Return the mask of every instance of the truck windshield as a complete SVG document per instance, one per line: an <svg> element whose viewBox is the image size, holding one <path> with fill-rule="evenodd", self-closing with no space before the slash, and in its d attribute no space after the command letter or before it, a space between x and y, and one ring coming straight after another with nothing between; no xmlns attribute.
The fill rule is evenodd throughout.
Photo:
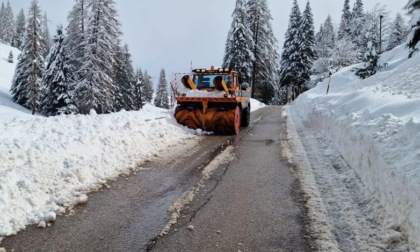
<svg viewBox="0 0 420 252"><path fill-rule="evenodd" d="M213 81L216 76L221 76L224 80L228 88L230 88L230 75L228 74L194 74L193 76L193 80L197 88L197 89L206 88L214 88L214 85Z"/></svg>

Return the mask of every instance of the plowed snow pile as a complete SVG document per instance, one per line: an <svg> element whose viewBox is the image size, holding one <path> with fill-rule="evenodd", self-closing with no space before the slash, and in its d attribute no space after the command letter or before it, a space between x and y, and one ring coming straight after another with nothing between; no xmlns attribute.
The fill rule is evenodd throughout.
<svg viewBox="0 0 420 252"><path fill-rule="evenodd" d="M355 66L342 69L332 76L329 94L326 94L328 79L318 85L313 89L303 94L288 107L288 113L293 115L294 124L304 124L319 131L330 139L346 161L355 171L368 190L367 194L372 194L384 207L389 216L389 227L396 230L401 230L408 234L411 244L420 252L420 116L420 53L415 54L412 58L408 60L408 52L403 45L389 52L383 53L380 62L386 66L375 75L364 80L358 79L351 70Z"/></svg>
<svg viewBox="0 0 420 252"><path fill-rule="evenodd" d="M38 115L32 116L28 110L11 101L12 97L9 93L19 50L0 43L0 243L2 237L14 234L29 224L37 224L41 227L45 227L48 221L54 221L57 214L64 213L76 204L84 203L88 200L86 193L100 187L108 180L129 172L148 160L166 155L172 146L178 150L189 147L186 143L195 144L201 131L193 131L177 124L171 111L160 109L148 104L141 111L123 112L104 115L76 115L49 117ZM253 99L252 104L253 111L264 106ZM10 50L14 56L14 63L7 62Z"/></svg>

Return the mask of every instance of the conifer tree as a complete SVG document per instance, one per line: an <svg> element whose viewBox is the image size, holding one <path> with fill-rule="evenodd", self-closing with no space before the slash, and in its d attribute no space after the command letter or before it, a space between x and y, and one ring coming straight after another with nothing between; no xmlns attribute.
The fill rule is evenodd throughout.
<svg viewBox="0 0 420 252"><path fill-rule="evenodd" d="M168 86L164 69L161 69L158 84L156 95L154 102L155 106L158 107L162 108L169 109L169 102L168 95L169 97L168 90Z"/></svg>
<svg viewBox="0 0 420 252"><path fill-rule="evenodd" d="M43 56L47 56L48 52L49 53L51 46L52 43L51 42L50 34L48 26L48 20L47 13L45 12L42 18L42 23L41 21L42 28L44 35L44 42L46 50L45 51L45 55Z"/></svg>
<svg viewBox="0 0 420 252"><path fill-rule="evenodd" d="M410 14L412 14L413 10L418 9L420 9L420 0L408 0L408 2L406 6L404 7L408 9Z"/></svg>
<svg viewBox="0 0 420 252"><path fill-rule="evenodd" d="M418 51L418 49L417 44L420 39L420 0L409 0L405 8L412 17L411 22L410 20L411 31L409 35L408 36L407 46L409 47L410 51L409 57L411 57L414 52Z"/></svg>
<svg viewBox="0 0 420 252"><path fill-rule="evenodd" d="M293 5L290 16L288 28L286 32L284 45L280 63L281 68L280 73L280 79L281 85L288 88L289 90L295 87L299 87L305 84L306 80L306 75L309 74L304 72L307 70L303 62L303 58L304 54L302 52L303 46L302 19L301 13L298 5L296 0L294 0Z"/></svg>
<svg viewBox="0 0 420 252"><path fill-rule="evenodd" d="M273 33L271 22L272 18L266 0L249 0L247 3L248 14L249 18L249 26L253 34L254 48L254 58L252 75L252 97L260 100L269 104L274 96L274 89L277 88L278 82L278 75L279 65L278 67L279 56L277 52L277 41Z"/></svg>
<svg viewBox="0 0 420 252"><path fill-rule="evenodd" d="M340 26L339 26L337 38L338 40L343 39L349 39L350 37L351 31L350 24L351 26L352 17L352 13L351 13L349 0L345 0L344 5L342 12L343 12L341 18Z"/></svg>
<svg viewBox="0 0 420 252"><path fill-rule="evenodd" d="M70 68L67 63L68 59L63 43L65 38L62 26L57 27L57 33L53 39L54 43L50 50L46 60L47 64L42 81L42 85L44 89L40 105L40 112L48 116L54 116L64 114L77 114L77 109L69 81Z"/></svg>
<svg viewBox="0 0 420 252"><path fill-rule="evenodd" d="M391 29L391 33L386 50L390 50L399 45L400 45L406 41L407 37L407 27L405 24L401 14L397 13L396 17L392 25Z"/></svg>
<svg viewBox="0 0 420 252"><path fill-rule="evenodd" d="M113 105L116 88L113 81L115 56L114 49L120 35L120 25L117 19L117 12L115 8L115 4L113 0L92 0L88 5L91 12L84 42L84 49L83 64L77 73L81 78L76 89L78 99L79 111L84 114L90 113L91 109L100 114L110 112L114 110Z"/></svg>
<svg viewBox="0 0 420 252"><path fill-rule="evenodd" d="M328 67L331 67L331 65L336 69L337 69L351 65L359 62L359 57L360 53L358 52L357 48L353 42L345 37L344 38L337 40L335 46L332 51L332 54L330 64ZM324 69L324 73L325 73L331 69Z"/></svg>
<svg viewBox="0 0 420 252"><path fill-rule="evenodd" d="M14 61L14 56L12 51L9 52L8 61L9 63L13 63Z"/></svg>
<svg viewBox="0 0 420 252"><path fill-rule="evenodd" d="M6 14L5 16L5 7L4 2L2 2L0 8L0 42L4 42L3 34L4 32L6 23L5 18Z"/></svg>
<svg viewBox="0 0 420 252"><path fill-rule="evenodd" d="M364 12L363 5L364 7L362 0L356 0L353 7L352 16L351 26L350 26L352 38L353 43L356 45L360 54L359 58L362 59L364 54L365 47L364 38L365 40L366 28L366 18Z"/></svg>
<svg viewBox="0 0 420 252"><path fill-rule="evenodd" d="M323 25L322 22L318 31L315 35L315 39L316 45L319 43L321 43L323 32Z"/></svg>
<svg viewBox="0 0 420 252"><path fill-rule="evenodd" d="M114 104L116 112L122 109L128 111L133 109L134 99L133 87L136 85L133 66L132 67L131 55L128 48L128 44L123 47L118 45L116 51L116 59L114 64L115 72L115 78L114 82L116 87L117 92L115 93L116 103Z"/></svg>
<svg viewBox="0 0 420 252"><path fill-rule="evenodd" d="M134 69L132 60L132 56L129 49L127 44L125 44L124 48L123 61L123 65L124 65L127 78L127 91L126 96L128 101L129 100L130 101L129 105L126 109L133 110L134 108L134 99L135 97L133 91L135 90L136 82Z"/></svg>
<svg viewBox="0 0 420 252"><path fill-rule="evenodd" d="M350 9L350 5L349 0L345 0L344 5L342 12L341 20L337 35L337 39L334 47L331 51L332 55L332 59L331 63L337 68L348 66L357 62L360 54L358 51L359 50L355 43L355 41L352 36L353 35L352 28L353 17Z"/></svg>
<svg viewBox="0 0 420 252"><path fill-rule="evenodd" d="M43 34L40 23L41 17L41 11L39 7L38 0L32 0L28 15L28 19L24 42L23 45L23 50L19 57L11 88L12 100L25 107L32 110L32 114L34 115L39 104L41 92L41 81L44 68L44 59L42 53L46 49L42 47Z"/></svg>
<svg viewBox="0 0 420 252"><path fill-rule="evenodd" d="M254 60L253 51L254 46L252 33L249 27L248 19L248 14L246 10L245 0L237 0L235 9L232 15L232 19L233 19L226 43L225 54L223 62L223 67L234 67L239 74L242 80L249 81L251 77L252 71L252 64Z"/></svg>
<svg viewBox="0 0 420 252"><path fill-rule="evenodd" d="M86 33L86 28L88 20L88 8L87 6L90 0L76 0L76 2L69 14L67 18L68 20L68 25L66 29L67 33L64 43L69 59L68 64L71 69L71 74L69 78L71 85L76 86L83 77L78 75L79 71L82 66L85 53L84 49Z"/></svg>
<svg viewBox="0 0 420 252"><path fill-rule="evenodd" d="M349 48L353 48L353 44L347 40L343 39L339 40L336 39L336 33L335 33L333 24L330 14L321 26L319 31L316 35L316 50L318 58L314 64L312 69L313 73L317 75L321 80L329 75L332 69L342 67L343 62L347 64L349 60L348 58L339 58L347 55L341 55L339 50L343 49L348 50ZM349 57L351 59L354 54L350 54ZM338 45L344 47L339 49Z"/></svg>
<svg viewBox="0 0 420 252"><path fill-rule="evenodd" d="M119 41L113 50L115 52L113 65L114 71L113 79L114 89L114 93L112 98L113 100L113 112L117 112L123 109L127 110L128 103L125 98L126 88L126 74L125 70L123 66L123 58L124 56L123 49L121 46Z"/></svg>
<svg viewBox="0 0 420 252"><path fill-rule="evenodd" d="M26 20L25 15L23 9L21 9L21 10L17 16L16 19L16 31L15 36L13 40L13 46L19 49L20 50L22 50L22 45L24 38L25 34L25 30Z"/></svg>
<svg viewBox="0 0 420 252"><path fill-rule="evenodd" d="M1 34L0 36L3 42L7 44L11 45L16 32L16 27L15 20L12 9L10 5L10 2L8 1L4 10L4 12L3 16L0 16L1 21L2 23Z"/></svg>
<svg viewBox="0 0 420 252"><path fill-rule="evenodd" d="M319 34L317 34L316 46L317 50L317 55L321 58L330 58L332 55L332 51L334 50L336 41L335 32L332 20L330 15L329 14L327 18L325 21Z"/></svg>
<svg viewBox="0 0 420 252"><path fill-rule="evenodd" d="M142 84L142 88L144 95L144 101L147 102L152 102L154 92L153 85L152 77L149 75L147 70L145 70L143 74Z"/></svg>
<svg viewBox="0 0 420 252"><path fill-rule="evenodd" d="M315 38L315 34L313 16L309 0L303 13L301 23L302 45L301 53L303 54L302 57L303 61L302 62L305 68L304 72L302 77L308 82L310 78L310 71L315 60L316 60L315 43L316 43Z"/></svg>
<svg viewBox="0 0 420 252"><path fill-rule="evenodd" d="M375 22L372 22L368 31L365 36L367 42L366 44L364 58L365 65L364 68L356 69L356 75L363 79L375 74L377 70L379 56L378 55L376 49L378 46L378 42L377 31L378 29Z"/></svg>
<svg viewBox="0 0 420 252"><path fill-rule="evenodd" d="M136 71L135 78L135 85L132 86L133 100L133 108L134 110L138 110L142 109L145 103L145 97L143 89L143 74L141 69L137 69Z"/></svg>

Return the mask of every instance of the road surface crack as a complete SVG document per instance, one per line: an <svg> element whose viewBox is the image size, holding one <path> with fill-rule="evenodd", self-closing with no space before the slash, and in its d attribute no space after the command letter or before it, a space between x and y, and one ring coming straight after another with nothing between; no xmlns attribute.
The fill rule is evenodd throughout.
<svg viewBox="0 0 420 252"><path fill-rule="evenodd" d="M226 150L212 160L204 169L202 178L196 185L186 192L176 201L172 205L168 211L171 217L167 225L157 237L149 240L146 251L151 251L159 239L168 234L176 227L180 228L190 224L198 212L209 203L213 195L212 194L222 180L229 167L229 163L234 159L233 150L232 146L225 149ZM206 199L200 205L190 212L186 212L186 206L193 206L194 202L198 203L200 199ZM196 197L200 191L209 186L209 184L213 186L207 190L203 196L198 199ZM184 219L183 223L179 223L180 217L185 217L190 216L188 220Z"/></svg>
<svg viewBox="0 0 420 252"><path fill-rule="evenodd" d="M191 216L188 221L184 224L179 227L183 227L191 223L196 216L196 214L208 204L213 197L213 192L216 190L220 183L223 179L227 171L228 171L229 166L228 164L225 168L224 166L222 173L215 178L213 179L209 179L207 182L214 180L215 182L214 186L206 193L208 196L206 200L197 208L193 211L192 210Z"/></svg>

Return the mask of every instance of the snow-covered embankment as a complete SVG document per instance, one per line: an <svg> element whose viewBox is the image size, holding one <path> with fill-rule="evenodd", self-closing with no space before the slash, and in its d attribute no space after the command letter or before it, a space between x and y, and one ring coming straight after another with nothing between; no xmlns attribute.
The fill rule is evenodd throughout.
<svg viewBox="0 0 420 252"><path fill-rule="evenodd" d="M420 250L420 128L420 53L415 54L412 59L407 59L408 52L401 46L382 55L381 63L387 63L387 66L371 78L360 80L350 71L352 67L342 69L332 76L330 91L326 94L328 79L302 95L288 107L288 112L295 124L303 123L310 127L315 128L331 139L346 161L356 172L371 194L382 204L389 215L388 225L389 229L402 230L409 235L409 239L413 246Z"/></svg>

